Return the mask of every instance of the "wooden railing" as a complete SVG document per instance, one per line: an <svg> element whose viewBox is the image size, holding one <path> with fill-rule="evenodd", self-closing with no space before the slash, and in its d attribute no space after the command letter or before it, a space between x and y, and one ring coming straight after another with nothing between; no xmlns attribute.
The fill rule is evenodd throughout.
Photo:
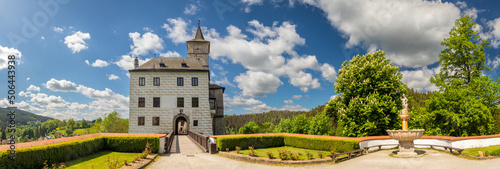
<svg viewBox="0 0 500 169"><path fill-rule="evenodd" d="M188 136L200 147L203 151L207 152L208 148L208 139L209 137L193 131L189 130L188 131Z"/></svg>
<svg viewBox="0 0 500 169"><path fill-rule="evenodd" d="M166 136L165 141L165 153L170 153L171 148L173 140L175 136L174 134L173 136L174 130L173 130Z"/></svg>

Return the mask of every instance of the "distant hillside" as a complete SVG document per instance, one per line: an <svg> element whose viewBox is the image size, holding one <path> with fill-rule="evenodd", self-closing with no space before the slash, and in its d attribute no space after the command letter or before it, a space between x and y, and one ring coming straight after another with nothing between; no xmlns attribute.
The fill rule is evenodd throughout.
<svg viewBox="0 0 500 169"><path fill-rule="evenodd" d="M14 109L16 112L15 120L17 125L27 125L27 122L30 121L36 121L38 120L42 122L46 121L53 118L37 115L33 113L17 109ZM7 115L9 114L11 109L1 108L0 109L0 124L3 125L2 128L9 124L10 118L11 117Z"/></svg>
<svg viewBox="0 0 500 169"><path fill-rule="evenodd" d="M412 89L408 89L409 105L410 110L412 110L414 108L425 107L425 100L429 99L429 98L433 92L426 92L428 93L419 92L411 88Z"/></svg>
<svg viewBox="0 0 500 169"><path fill-rule="evenodd" d="M282 118L291 118L298 115L303 114L304 114L308 117L314 116L318 113L323 111L325 105L321 105L309 111L273 111L262 113L258 113L238 115L225 115L224 118L224 123L226 128L234 128L237 132L240 127L244 126L248 122L252 121L258 124L261 123L270 122L274 124L275 125L279 123Z"/></svg>

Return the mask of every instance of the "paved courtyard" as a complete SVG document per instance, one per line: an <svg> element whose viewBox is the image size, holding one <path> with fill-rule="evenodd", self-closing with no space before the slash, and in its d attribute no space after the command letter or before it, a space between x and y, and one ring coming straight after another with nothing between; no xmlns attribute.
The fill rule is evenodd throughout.
<svg viewBox="0 0 500 169"><path fill-rule="evenodd" d="M487 160L470 160L461 158L438 151L432 150L425 150L427 154L423 157L417 158L398 158L388 157L392 150L383 150L335 164L309 165L296 167L292 166L281 166L252 163L230 159L217 155L213 155L205 153L190 153L186 154L180 153L174 153L162 156L148 168L153 169L159 168L194 169L204 168L223 169L261 169L302 168L314 168L316 169L337 168L341 169L346 168L371 168L390 169L437 168L455 169L466 168L500 168L500 158Z"/></svg>

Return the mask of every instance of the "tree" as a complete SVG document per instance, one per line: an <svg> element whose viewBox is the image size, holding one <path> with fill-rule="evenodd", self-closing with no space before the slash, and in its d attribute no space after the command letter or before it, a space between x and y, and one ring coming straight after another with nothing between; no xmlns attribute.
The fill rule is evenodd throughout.
<svg viewBox="0 0 500 169"><path fill-rule="evenodd" d="M65 131L66 135L66 137L68 137L72 135L73 134L73 130L74 130L73 126L68 124L68 126L67 126Z"/></svg>
<svg viewBox="0 0 500 169"><path fill-rule="evenodd" d="M118 112L114 111L104 116L106 117L101 121L101 132L120 133L128 133L128 119L122 119L120 114Z"/></svg>
<svg viewBox="0 0 500 169"><path fill-rule="evenodd" d="M327 113L323 112L318 114L311 119L309 127L308 134L317 135L327 135L332 129L332 123L329 122L329 118L330 119L326 114Z"/></svg>
<svg viewBox="0 0 500 169"><path fill-rule="evenodd" d="M88 128L88 125L86 121L84 120L86 119L82 119L81 123L81 127L84 128Z"/></svg>
<svg viewBox="0 0 500 169"><path fill-rule="evenodd" d="M288 118L281 118L280 122L276 126L275 131L278 133L292 133L292 124L290 119Z"/></svg>
<svg viewBox="0 0 500 169"><path fill-rule="evenodd" d="M75 126L76 122L72 119L74 118L72 118L68 120L67 123L67 127L75 128Z"/></svg>
<svg viewBox="0 0 500 169"><path fill-rule="evenodd" d="M391 64L389 59L384 58L385 52L378 51L372 54L367 54L363 56L355 56L349 61L345 61L342 65L334 86L335 92L340 95L333 100L329 102L325 110L326 115L330 117L342 124L341 131L337 132L344 136L353 136L386 135L386 129L396 129L401 126L401 122L397 116L402 107L401 100L402 95L407 93L407 85L401 82L402 75L398 67ZM397 90L402 91L397 94Z"/></svg>
<svg viewBox="0 0 500 169"><path fill-rule="evenodd" d="M35 139L39 138L40 136L40 131L39 127L36 127L34 133Z"/></svg>
<svg viewBox="0 0 500 169"><path fill-rule="evenodd" d="M42 124L42 128L44 128L49 132L53 131L54 130L58 127L58 122L62 122L59 120L55 119L53 120L48 120L43 123Z"/></svg>
<svg viewBox="0 0 500 169"><path fill-rule="evenodd" d="M238 134L248 134L259 133L259 126L254 122L252 121L248 123L244 126L240 128Z"/></svg>
<svg viewBox="0 0 500 169"><path fill-rule="evenodd" d="M307 133L309 129L309 119L303 114L301 114L301 115L293 117L292 120L292 133L307 134Z"/></svg>
<svg viewBox="0 0 500 169"><path fill-rule="evenodd" d="M493 118L493 114L498 113L498 108L500 97L500 90L499 81L494 82L491 78L482 74L483 70L491 69L485 65L485 57L484 48L488 46L488 41L481 40L478 31L474 30L476 25L475 21L472 21L468 15L456 20L455 25L451 30L449 38L445 38L442 44L445 48L439 55L439 62L441 66L441 71L429 80L438 86L440 92L432 94L428 101L426 102L425 111L419 111L416 119L426 130L426 134L453 136L462 136L492 134L498 132Z"/></svg>

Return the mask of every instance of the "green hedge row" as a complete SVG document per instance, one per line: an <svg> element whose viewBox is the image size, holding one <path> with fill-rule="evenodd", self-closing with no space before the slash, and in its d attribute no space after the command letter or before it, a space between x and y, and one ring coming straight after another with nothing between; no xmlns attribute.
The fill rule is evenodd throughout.
<svg viewBox="0 0 500 169"><path fill-rule="evenodd" d="M107 150L122 152L135 152L139 153L143 151L148 140L154 153L158 151L159 141L159 137L122 137L118 136L116 137L97 137L58 143L46 145L16 149L16 156L15 160L10 160L10 150L0 151L0 168L5 169L20 168L18 169L29 168L43 168L44 161L47 160L47 164L51 164L69 161L95 153L100 151Z"/></svg>
<svg viewBox="0 0 500 169"><path fill-rule="evenodd" d="M257 148L264 148L273 147L288 146L316 150L321 150L328 151L332 149L338 152L344 152L359 149L359 141L351 140L339 140L335 139L319 138L298 136L276 135L256 135L252 136L235 136L217 137L217 146L218 150L224 151L228 148L233 151L237 145L243 149L248 149L248 147L253 145Z"/></svg>

